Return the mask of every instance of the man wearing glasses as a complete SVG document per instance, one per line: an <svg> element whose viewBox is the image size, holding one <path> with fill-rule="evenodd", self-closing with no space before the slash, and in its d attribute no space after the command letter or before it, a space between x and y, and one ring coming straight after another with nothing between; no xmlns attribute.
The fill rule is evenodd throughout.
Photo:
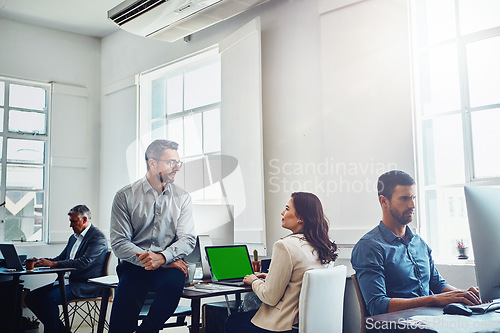
<svg viewBox="0 0 500 333"><path fill-rule="evenodd" d="M166 140L156 140L149 145L145 154L147 169L145 177L119 190L114 198L111 215L111 244L113 252L120 260L117 270L119 281L112 307L109 332L157 332L162 329L164 323L174 312L181 296L188 265L182 260L194 249L196 242L190 194L173 183L177 172L182 167L177 150L179 144ZM149 290L156 293L148 315L137 328L138 316Z"/></svg>

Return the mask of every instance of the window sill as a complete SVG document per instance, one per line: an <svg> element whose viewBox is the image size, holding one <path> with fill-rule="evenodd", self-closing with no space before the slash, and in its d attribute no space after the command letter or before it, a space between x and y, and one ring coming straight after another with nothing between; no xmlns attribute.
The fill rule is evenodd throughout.
<svg viewBox="0 0 500 333"><path fill-rule="evenodd" d="M16 248L30 247L37 246L47 246L51 245L47 243L42 241L37 241L39 242L13 242Z"/></svg>
<svg viewBox="0 0 500 333"><path fill-rule="evenodd" d="M435 265L439 265L458 266L475 266L475 264L474 259L458 259L449 258L445 259L434 259Z"/></svg>

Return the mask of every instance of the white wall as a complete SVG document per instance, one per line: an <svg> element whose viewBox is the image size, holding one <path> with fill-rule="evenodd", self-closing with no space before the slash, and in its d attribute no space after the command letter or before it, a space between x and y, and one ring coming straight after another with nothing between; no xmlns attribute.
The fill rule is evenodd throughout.
<svg viewBox="0 0 500 333"><path fill-rule="evenodd" d="M328 175L332 181L326 200L327 212L336 228L340 229L337 236L341 244L357 242L355 229L367 231L375 226L382 216L377 198L376 185L378 175L395 167L414 175L412 128L411 91L407 2L396 0L373 0L368 1L358 1L352 5L344 7L334 6L340 1L322 1L321 29L322 91L323 120L325 137L324 158L328 158L329 164L337 173Z"/></svg>
<svg viewBox="0 0 500 333"><path fill-rule="evenodd" d="M99 227L98 213L99 209L98 185L99 181L100 85L100 39L93 38L20 23L0 18L0 75L56 83L56 91L60 92L52 114L57 116L52 119L51 126L52 139L51 146L50 210L48 216L50 236L53 245L23 244L18 246L19 253L40 257L52 257L59 254L65 244L53 244L60 242L65 242L71 233L67 213L70 208L77 204L86 204L95 213L93 223ZM27 277L26 286L31 288L56 278L49 276L35 280ZM71 104L75 99L79 105ZM74 97L74 93L81 95L85 96Z"/></svg>

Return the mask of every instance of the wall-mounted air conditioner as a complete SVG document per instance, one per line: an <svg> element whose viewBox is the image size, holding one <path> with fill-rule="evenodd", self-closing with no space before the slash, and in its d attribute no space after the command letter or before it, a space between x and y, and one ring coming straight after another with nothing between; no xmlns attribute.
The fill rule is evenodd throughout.
<svg viewBox="0 0 500 333"><path fill-rule="evenodd" d="M146 37L172 42L233 16L268 0L127 0L108 11L108 18L125 30L134 34Z"/></svg>

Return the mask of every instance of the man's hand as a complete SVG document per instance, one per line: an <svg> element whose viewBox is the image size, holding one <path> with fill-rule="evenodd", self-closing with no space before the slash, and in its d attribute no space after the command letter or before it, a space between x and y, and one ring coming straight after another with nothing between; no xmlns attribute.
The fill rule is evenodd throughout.
<svg viewBox="0 0 500 333"><path fill-rule="evenodd" d="M471 287L467 290L461 290L449 285L443 289L441 293L427 296L408 298L391 298L389 302L388 311L391 312L408 309L419 307L427 307L431 306L438 307L443 307L448 304L453 303L464 303L470 305L480 304L479 293L478 289L474 287Z"/></svg>
<svg viewBox="0 0 500 333"><path fill-rule="evenodd" d="M55 267L57 266L57 262L48 260L49 259L40 259L35 262L35 267Z"/></svg>
<svg viewBox="0 0 500 333"><path fill-rule="evenodd" d="M476 305L481 303L479 297L479 293L476 287L472 287L467 290L457 290L449 291L434 295L435 306L444 306L450 303L464 303L468 305Z"/></svg>
<svg viewBox="0 0 500 333"><path fill-rule="evenodd" d="M473 292L479 299L479 289L476 287L473 286L467 289L469 290L466 291Z"/></svg>
<svg viewBox="0 0 500 333"><path fill-rule="evenodd" d="M163 255L149 251L148 252L140 253L136 253L137 258L139 259L142 266L147 270L154 270L165 264L166 261Z"/></svg>
<svg viewBox="0 0 500 333"><path fill-rule="evenodd" d="M185 276L187 276L188 270L188 265L181 259L179 259L166 265L164 267L172 268L176 268L180 270L184 273Z"/></svg>

